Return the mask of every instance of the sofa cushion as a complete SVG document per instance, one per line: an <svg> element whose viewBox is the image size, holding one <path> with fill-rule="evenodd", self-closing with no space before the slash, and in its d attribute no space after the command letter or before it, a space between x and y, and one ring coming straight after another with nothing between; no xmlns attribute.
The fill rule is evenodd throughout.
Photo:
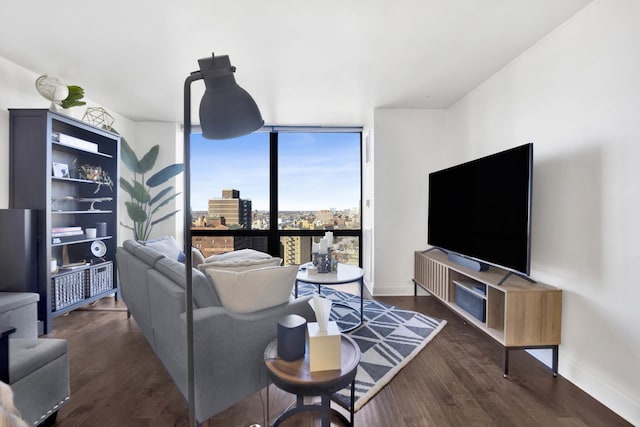
<svg viewBox="0 0 640 427"><path fill-rule="evenodd" d="M261 268L275 266L280 266L282 262L282 259L278 257L270 257L263 259L233 259L220 261L206 262L197 266L199 270L204 272L208 269L212 269L234 271L238 272Z"/></svg>
<svg viewBox="0 0 640 427"><path fill-rule="evenodd" d="M193 300L196 308L215 306L220 306L221 304L218 296L211 281L200 271L192 269L192 284ZM170 279L177 284L180 288L185 289L186 285L186 274L184 264L168 258L164 258L156 263L156 270Z"/></svg>
<svg viewBox="0 0 640 427"><path fill-rule="evenodd" d="M159 252L154 249L146 247L142 245L136 248L134 253L136 258L142 261L152 267L156 264L157 261L165 257L162 253Z"/></svg>
<svg viewBox="0 0 640 427"><path fill-rule="evenodd" d="M274 266L238 272L234 271L211 269L206 270L213 283L222 304L227 310L237 313L250 313L283 304L289 301L299 266L291 265L289 266Z"/></svg>
<svg viewBox="0 0 640 427"><path fill-rule="evenodd" d="M169 236L164 236L159 238L147 241L143 243L146 246L152 248L162 254L168 258L175 260L179 260L181 256L184 256L182 250L173 237Z"/></svg>

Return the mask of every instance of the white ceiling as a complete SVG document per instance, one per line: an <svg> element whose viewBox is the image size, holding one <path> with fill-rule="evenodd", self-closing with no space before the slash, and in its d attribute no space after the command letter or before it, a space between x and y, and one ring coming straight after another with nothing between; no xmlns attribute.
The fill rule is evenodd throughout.
<svg viewBox="0 0 640 427"><path fill-rule="evenodd" d="M160 0L114 0L97 2L70 0L3 0L0 6L0 56L38 74L47 74L84 87L86 97L134 120L182 122L183 87L186 76L198 68L197 59L226 53L237 68L236 81L254 97L267 124L292 125L362 125L374 108L447 108L563 23L592 0L325 0L312 2L307 0ZM193 96L197 100L203 87L200 81L194 85Z"/></svg>

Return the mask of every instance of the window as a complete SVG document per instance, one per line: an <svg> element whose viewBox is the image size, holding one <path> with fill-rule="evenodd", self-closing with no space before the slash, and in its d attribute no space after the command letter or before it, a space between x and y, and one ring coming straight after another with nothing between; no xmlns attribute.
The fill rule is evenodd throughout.
<svg viewBox="0 0 640 427"><path fill-rule="evenodd" d="M314 230L353 229L360 229L360 133L280 133L278 139L278 229Z"/></svg>
<svg viewBox="0 0 640 427"><path fill-rule="evenodd" d="M256 229L265 230L269 229L269 174L270 166L269 153L270 149L269 134L265 132L257 132L240 138L225 140L207 140L200 134L192 134L191 143L191 208L194 219L194 229L200 228L221 230L226 229Z"/></svg>
<svg viewBox="0 0 640 427"><path fill-rule="evenodd" d="M191 140L191 178L192 244L207 256L245 248L254 248L283 258L285 264L301 264L311 260L311 243L320 239L326 230L332 230L335 235L333 257L342 262L359 265L361 233L360 216L361 182L361 132L286 132L260 132L230 140L206 140L199 134L193 134Z"/></svg>

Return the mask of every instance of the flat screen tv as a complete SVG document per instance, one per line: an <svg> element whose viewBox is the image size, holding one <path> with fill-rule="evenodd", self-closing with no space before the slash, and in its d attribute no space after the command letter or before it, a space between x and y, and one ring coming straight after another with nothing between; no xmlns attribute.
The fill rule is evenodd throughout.
<svg viewBox="0 0 640 427"><path fill-rule="evenodd" d="M428 244L457 257L461 256L479 262L479 266L493 265L528 276L530 272L530 243L532 187L533 144L526 144L514 148L438 171L429 174L428 236Z"/></svg>

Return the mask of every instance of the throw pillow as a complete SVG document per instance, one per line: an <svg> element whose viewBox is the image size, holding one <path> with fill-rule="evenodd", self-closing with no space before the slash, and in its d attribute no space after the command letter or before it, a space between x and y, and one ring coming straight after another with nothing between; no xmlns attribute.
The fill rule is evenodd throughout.
<svg viewBox="0 0 640 427"><path fill-rule="evenodd" d="M250 270L272 266L280 266L282 259L278 257L271 257L267 259L244 259L210 262L206 262L198 265L197 267L203 272L211 268L220 270L235 271L237 272Z"/></svg>
<svg viewBox="0 0 640 427"><path fill-rule="evenodd" d="M201 251L197 248L192 247L192 266L196 267L201 264L205 262L205 260L204 256Z"/></svg>
<svg viewBox="0 0 640 427"><path fill-rule="evenodd" d="M290 299L298 269L296 265L269 267L239 272L211 269L205 271L211 279L222 304L227 310L237 313L250 313L286 303Z"/></svg>
<svg viewBox="0 0 640 427"><path fill-rule="evenodd" d="M182 250L173 237L169 236L162 237L144 242L140 242L153 249L169 258L173 260L179 260L181 253L183 256Z"/></svg>
<svg viewBox="0 0 640 427"><path fill-rule="evenodd" d="M254 259L252 260L268 259L272 256L263 252L252 249L242 249L222 254L209 256L205 261L208 262L226 261L237 260L243 260Z"/></svg>

